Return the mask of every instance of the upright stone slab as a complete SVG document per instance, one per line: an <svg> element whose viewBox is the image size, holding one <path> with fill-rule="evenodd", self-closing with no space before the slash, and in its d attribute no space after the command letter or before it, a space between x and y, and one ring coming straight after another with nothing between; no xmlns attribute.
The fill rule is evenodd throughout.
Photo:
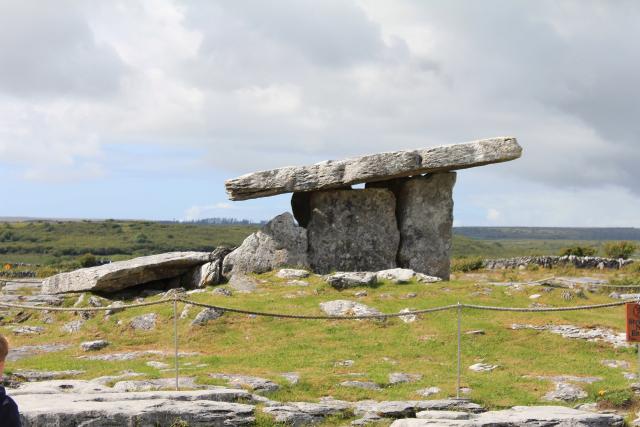
<svg viewBox="0 0 640 427"><path fill-rule="evenodd" d="M400 237L395 216L395 198L392 192L386 189L358 189L356 190L332 190L309 193L309 207L310 217L307 227L309 246L308 255L311 268L316 272L321 274L333 271L377 271L396 267L396 257Z"/></svg>
<svg viewBox="0 0 640 427"><path fill-rule="evenodd" d="M399 267L406 268L432 276L436 276L448 281L450 273L450 257L452 237L453 211L452 191L456 180L456 172L445 172L372 184L376 187L387 187L393 191L397 200L396 214L400 233L400 242L397 260Z"/></svg>

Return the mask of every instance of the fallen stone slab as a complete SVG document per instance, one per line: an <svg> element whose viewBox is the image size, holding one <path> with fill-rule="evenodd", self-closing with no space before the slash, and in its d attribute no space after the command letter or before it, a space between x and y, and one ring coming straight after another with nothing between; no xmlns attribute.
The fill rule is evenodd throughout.
<svg viewBox="0 0 640 427"><path fill-rule="evenodd" d="M5 295L12 294L28 292L39 291L42 285L42 282L26 281L22 281L16 280L14 281L5 281L0 291Z"/></svg>
<svg viewBox="0 0 640 427"><path fill-rule="evenodd" d="M465 420L442 419L442 417L427 419L408 418L394 421L390 426L395 427L452 426L469 427L540 427L544 426L589 427L623 427L624 421L621 416L613 414L603 414L579 410L558 406L535 406L529 407L517 406L510 409L498 411L491 411L471 416Z"/></svg>
<svg viewBox="0 0 640 427"><path fill-rule="evenodd" d="M137 285L165 279L175 278L184 274L194 267L211 261L211 254L207 252L172 252L162 254L140 257L125 261L119 261L95 267L81 269L66 273L61 273L46 279L43 283L42 292L48 294L57 294L61 293L91 291L114 292Z"/></svg>
<svg viewBox="0 0 640 427"><path fill-rule="evenodd" d="M458 144L441 146L423 149L381 153L338 161L327 161L308 166L294 167L290 166L272 170L251 173L225 182L226 191L230 200L244 200L275 195L290 192L304 192L338 188L355 184L387 180L400 177L414 176L429 173L468 168L507 161L519 158L522 150L514 137L501 137Z"/></svg>
<svg viewBox="0 0 640 427"><path fill-rule="evenodd" d="M340 290L353 287L366 286L371 286L377 284L377 277L376 273L366 272L336 272L325 277L325 279L329 285L336 289Z"/></svg>
<svg viewBox="0 0 640 427"><path fill-rule="evenodd" d="M18 395L15 399L20 409L23 426L30 427L54 425L60 427L93 426L100 427L133 426L166 426L180 422L193 427L216 426L223 427L252 425L255 420L254 413L255 407L251 405L206 399L206 392L155 392L150 394L140 393L116 393L109 395L109 399L105 400L105 394L59 394L49 395L43 400L41 395Z"/></svg>
<svg viewBox="0 0 640 427"><path fill-rule="evenodd" d="M7 361L13 362L18 360L36 355L40 353L47 353L63 351L71 346L67 344L44 344L42 345L36 345L16 347L10 349L7 357Z"/></svg>

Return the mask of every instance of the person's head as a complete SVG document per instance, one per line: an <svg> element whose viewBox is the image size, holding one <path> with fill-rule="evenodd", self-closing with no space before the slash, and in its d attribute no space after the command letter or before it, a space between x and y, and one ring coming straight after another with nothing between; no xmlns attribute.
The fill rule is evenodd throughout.
<svg viewBox="0 0 640 427"><path fill-rule="evenodd" d="M4 371L4 369L5 361L9 351L9 345L7 339L2 335L0 335L0 375L2 375Z"/></svg>

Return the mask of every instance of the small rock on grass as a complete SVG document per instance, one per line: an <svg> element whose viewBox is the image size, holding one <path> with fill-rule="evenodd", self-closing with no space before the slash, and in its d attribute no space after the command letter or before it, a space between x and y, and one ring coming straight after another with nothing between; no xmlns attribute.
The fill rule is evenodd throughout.
<svg viewBox="0 0 640 427"><path fill-rule="evenodd" d="M60 329L64 332L71 333L75 333L79 331L85 322L86 321L82 319L78 319L69 322L65 324Z"/></svg>
<svg viewBox="0 0 640 427"><path fill-rule="evenodd" d="M325 279L329 285L336 289L340 290L353 287L364 286L371 286L377 284L377 278L376 273L368 272L337 272L327 276Z"/></svg>
<svg viewBox="0 0 640 427"><path fill-rule="evenodd" d="M232 295L232 291L225 287L216 287L212 292L212 294L217 295L225 296L227 297L231 297Z"/></svg>
<svg viewBox="0 0 640 427"><path fill-rule="evenodd" d="M92 341L81 342L80 346L83 351L95 351L100 350L108 346L109 342L105 340L96 340Z"/></svg>
<svg viewBox="0 0 640 427"><path fill-rule="evenodd" d="M292 385L296 385L299 382L300 376L297 372L286 372L288 373L284 373L280 374L281 377L285 379L288 383Z"/></svg>
<svg viewBox="0 0 640 427"><path fill-rule="evenodd" d="M157 361L149 361L145 363L147 364L145 365L158 369L166 369L170 367L170 365L166 363Z"/></svg>
<svg viewBox="0 0 640 427"><path fill-rule="evenodd" d="M300 279L308 277L310 273L308 271L301 269L280 269L276 274L277 278L288 279Z"/></svg>
<svg viewBox="0 0 640 427"><path fill-rule="evenodd" d="M150 330L155 329L156 325L157 317L158 317L156 313L149 313L135 317L131 320L129 324L132 329L137 330Z"/></svg>
<svg viewBox="0 0 640 427"><path fill-rule="evenodd" d="M424 397L429 397L433 395L437 394L441 392L440 388L433 386L435 387L430 387L422 389L416 391L416 393Z"/></svg>
<svg viewBox="0 0 640 427"><path fill-rule="evenodd" d="M209 322L210 320L214 320L222 316L223 313L215 309L211 308L206 308L199 312L191 323L192 326L202 326Z"/></svg>
<svg viewBox="0 0 640 427"><path fill-rule="evenodd" d="M340 386L347 387L364 389L371 390L379 390L381 389L379 385L373 382L367 381L345 381L340 383Z"/></svg>
<svg viewBox="0 0 640 427"><path fill-rule="evenodd" d="M389 384L395 384L415 382L419 381L423 378L421 374L415 374L401 373L398 372L389 374L388 379Z"/></svg>
<svg viewBox="0 0 640 427"><path fill-rule="evenodd" d="M470 366L469 369L475 372L489 372L495 370L498 366L499 365L494 365L483 363L477 363L475 364Z"/></svg>

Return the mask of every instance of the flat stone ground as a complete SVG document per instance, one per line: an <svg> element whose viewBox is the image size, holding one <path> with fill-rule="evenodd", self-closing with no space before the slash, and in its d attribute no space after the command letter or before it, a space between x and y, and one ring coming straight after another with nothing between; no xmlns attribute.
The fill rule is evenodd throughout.
<svg viewBox="0 0 640 427"><path fill-rule="evenodd" d="M227 313L200 326L191 324L202 309L178 304L181 377L181 387L201 390L213 386L247 389L251 396L225 403L252 406L250 413L241 408L219 407L220 419L237 419L237 423L252 423L251 418L285 419L287 410L265 410L275 402L318 402L327 397L353 403L365 400L405 402L445 399L455 395L456 316L454 311L377 321L322 321L274 319ZM624 330L624 309L620 307L588 311L545 313L513 313L464 310L462 318L462 374L463 396L490 409L524 405L557 405L623 413L631 420L636 399L631 387L636 380L637 362L633 349L618 338ZM13 349L7 368L7 380L12 386L26 380L83 380L102 387L97 393L148 393L173 387L173 311L170 304L116 312L106 317L102 311L91 317L78 312L33 312L19 309L3 310L1 332L9 337ZM279 279L274 272L253 277L257 288L250 293L231 292L231 296L212 288L185 296L195 301L243 309L302 314L322 314L319 303L345 299L388 313L464 302L496 306L553 307L604 303L618 301L609 297L611 289L588 285L543 286L529 282L551 276L588 277L610 280L638 273L540 269L536 271L484 271L454 275L451 282L396 284L388 281L375 286L333 290L319 275L297 280ZM112 304L117 298L71 294L53 302L65 307ZM292 411L309 422L322 420L326 425L343 425L372 412L314 415L315 408L306 417ZM36 288L10 285L0 298L39 305ZM134 329L138 317L153 312L156 316L149 329ZM105 339L109 344L97 351L82 351L80 343ZM123 303L159 300L163 295L149 293L143 297L118 298ZM42 403L39 398L18 397L25 408ZM184 410L168 405L167 418ZM416 415L410 411L388 417L394 418ZM141 401L163 399L138 396ZM408 378L398 383L391 378ZM476 365L487 369L468 369ZM60 390L48 390L57 395Z"/></svg>

